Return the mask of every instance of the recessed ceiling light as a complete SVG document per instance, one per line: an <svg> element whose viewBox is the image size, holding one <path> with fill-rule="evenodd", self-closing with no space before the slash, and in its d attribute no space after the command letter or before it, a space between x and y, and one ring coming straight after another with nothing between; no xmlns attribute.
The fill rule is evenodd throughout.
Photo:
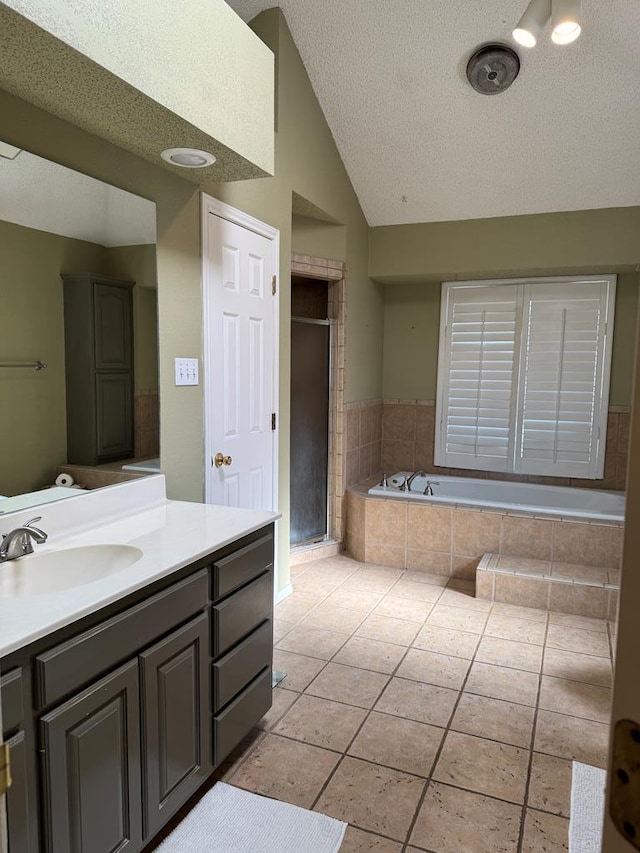
<svg viewBox="0 0 640 853"><path fill-rule="evenodd" d="M177 147L166 149L161 152L161 156L165 161L177 166L185 168L202 168L212 165L216 162L216 157L208 152L201 150L190 148Z"/></svg>

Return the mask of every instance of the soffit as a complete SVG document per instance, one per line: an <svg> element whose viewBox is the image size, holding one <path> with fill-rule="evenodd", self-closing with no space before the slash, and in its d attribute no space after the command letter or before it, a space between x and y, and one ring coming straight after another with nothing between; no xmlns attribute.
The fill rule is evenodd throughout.
<svg viewBox="0 0 640 853"><path fill-rule="evenodd" d="M534 50L517 47L522 63L520 76L504 94L488 97L475 93L464 76L467 59L477 45L490 41L513 43L510 34L526 4L524 0L283 0L280 4L369 224L381 225L454 220L624 206L640 204L640 3L636 0L619 0L615 3L582 0L583 35L572 45L561 47L551 44L548 29ZM246 21L273 4L267 0L227 0Z"/></svg>

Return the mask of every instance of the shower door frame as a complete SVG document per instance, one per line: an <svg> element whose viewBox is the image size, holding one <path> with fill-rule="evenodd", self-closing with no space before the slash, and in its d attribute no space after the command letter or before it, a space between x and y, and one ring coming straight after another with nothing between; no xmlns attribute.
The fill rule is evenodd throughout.
<svg viewBox="0 0 640 853"><path fill-rule="evenodd" d="M345 416L344 398L346 301L346 267L343 261L330 260L303 255L293 254L291 258L291 274L327 282L328 292L328 316L330 320L329 393L328 477L327 506L328 523L325 541L344 542L344 516L343 509L346 477Z"/></svg>

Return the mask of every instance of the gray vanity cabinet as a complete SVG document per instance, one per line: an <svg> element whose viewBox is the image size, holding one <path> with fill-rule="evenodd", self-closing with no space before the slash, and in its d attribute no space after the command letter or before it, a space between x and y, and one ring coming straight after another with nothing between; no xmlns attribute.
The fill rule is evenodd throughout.
<svg viewBox="0 0 640 853"><path fill-rule="evenodd" d="M43 758L43 774L45 818L44 841L47 853L111 853L116 850L128 853L141 849L143 840L139 687L138 664L134 659L41 718L40 729Z"/></svg>
<svg viewBox="0 0 640 853"><path fill-rule="evenodd" d="M27 756L24 732L19 732L5 742L9 746L12 780L12 784L7 793L7 818L10 853L37 853L38 849L36 835L33 830L32 817L29 812L31 799L28 787L28 778L26 762Z"/></svg>
<svg viewBox="0 0 640 853"><path fill-rule="evenodd" d="M206 612L140 655L141 679L143 695L143 765L145 808L145 838L152 837L207 778L211 771L210 755L208 653L209 618Z"/></svg>
<svg viewBox="0 0 640 853"><path fill-rule="evenodd" d="M132 290L134 282L119 281L91 274L62 275L64 287L65 357L67 420L67 454L69 464L93 465L133 456L133 327Z"/></svg>

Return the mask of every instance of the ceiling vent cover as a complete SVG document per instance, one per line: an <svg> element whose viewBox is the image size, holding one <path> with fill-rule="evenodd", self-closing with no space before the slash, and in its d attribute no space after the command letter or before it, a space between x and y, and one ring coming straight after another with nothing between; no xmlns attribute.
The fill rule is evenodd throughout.
<svg viewBox="0 0 640 853"><path fill-rule="evenodd" d="M520 61L517 53L511 47L501 44L494 43L484 45L476 50L468 62L466 72L469 82L476 91L486 95L494 95L503 92L510 87L518 75L520 68Z"/></svg>

